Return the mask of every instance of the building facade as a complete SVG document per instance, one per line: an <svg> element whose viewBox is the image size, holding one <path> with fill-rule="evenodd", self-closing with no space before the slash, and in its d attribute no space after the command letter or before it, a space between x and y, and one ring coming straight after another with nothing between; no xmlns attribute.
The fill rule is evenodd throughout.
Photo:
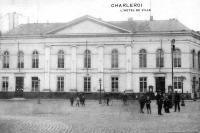
<svg viewBox="0 0 200 133"><path fill-rule="evenodd" d="M119 92L130 91L134 93L144 93L149 91L149 87L155 91L159 90L166 92L170 91L170 86L172 86L172 54L173 56L173 85L174 91L189 93L192 97L195 94L199 95L200 81L200 34L194 31L189 29L183 25L176 19L164 20L136 21L135 20L107 22L90 16L84 16L67 23L45 23L25 24L18 27L1 36L0 43L1 50L0 71L0 81L1 91L5 92L36 92L40 91L63 92L69 92L73 91L84 92L99 92L101 83L101 90L108 92ZM176 40L172 47L172 39Z"/></svg>

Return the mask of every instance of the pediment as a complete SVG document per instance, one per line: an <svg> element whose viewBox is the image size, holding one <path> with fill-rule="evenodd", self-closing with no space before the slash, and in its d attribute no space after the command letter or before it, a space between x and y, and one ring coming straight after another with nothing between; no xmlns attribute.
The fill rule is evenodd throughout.
<svg viewBox="0 0 200 133"><path fill-rule="evenodd" d="M50 34L60 35L71 34L82 34L102 33L126 33L130 32L126 30L103 21L93 18L92 18L86 17L88 18L84 18L76 20L75 20L69 23L64 26L60 27L49 32L47 33Z"/></svg>

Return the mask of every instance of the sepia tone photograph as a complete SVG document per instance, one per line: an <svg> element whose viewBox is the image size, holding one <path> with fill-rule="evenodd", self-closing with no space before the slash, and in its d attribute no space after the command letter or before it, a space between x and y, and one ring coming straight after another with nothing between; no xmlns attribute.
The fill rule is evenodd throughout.
<svg viewBox="0 0 200 133"><path fill-rule="evenodd" d="M200 0L96 0L0 0L0 133L200 133Z"/></svg>

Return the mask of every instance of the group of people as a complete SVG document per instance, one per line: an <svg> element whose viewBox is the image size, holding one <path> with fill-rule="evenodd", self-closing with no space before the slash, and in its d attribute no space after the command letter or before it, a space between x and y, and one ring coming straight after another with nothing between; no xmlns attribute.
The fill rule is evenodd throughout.
<svg viewBox="0 0 200 133"><path fill-rule="evenodd" d="M166 113L170 113L170 108L174 107L173 106L173 102L171 101L174 101L174 106L175 106L174 112L176 112L178 108L179 113L180 111L180 102L181 98L179 93L175 92L174 96L174 100L172 98L172 94L166 94L162 93L159 91L158 90L156 97L156 101L158 109L158 115L163 115L162 112L162 108L164 108L164 112ZM150 95L147 94L147 95L142 94L139 99L140 109L140 113L144 113L143 108L144 110L145 103L146 105L147 113L150 114L151 114L151 100Z"/></svg>
<svg viewBox="0 0 200 133"><path fill-rule="evenodd" d="M76 106L80 107L78 106L80 105L85 106L85 98L84 94L77 94L75 98L72 94L70 98L70 103L72 107L74 103L74 100L76 102Z"/></svg>

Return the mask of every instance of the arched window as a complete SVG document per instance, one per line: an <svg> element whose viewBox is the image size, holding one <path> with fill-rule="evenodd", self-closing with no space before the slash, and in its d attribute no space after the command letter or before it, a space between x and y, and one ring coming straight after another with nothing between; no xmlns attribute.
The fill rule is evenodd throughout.
<svg viewBox="0 0 200 133"><path fill-rule="evenodd" d="M198 53L198 68L200 71L200 50Z"/></svg>
<svg viewBox="0 0 200 133"><path fill-rule="evenodd" d="M38 51L34 50L36 51L33 51L32 56L32 68L39 68L39 56Z"/></svg>
<svg viewBox="0 0 200 133"><path fill-rule="evenodd" d="M21 51L19 51L18 54L18 68L24 68L24 53Z"/></svg>
<svg viewBox="0 0 200 133"><path fill-rule="evenodd" d="M112 49L111 58L111 67L114 68L118 68L118 52L115 48L113 51Z"/></svg>
<svg viewBox="0 0 200 133"><path fill-rule="evenodd" d="M174 57L173 55L174 59L174 67L181 67L181 51L179 49L175 49L174 52Z"/></svg>
<svg viewBox="0 0 200 133"><path fill-rule="evenodd" d="M194 70L195 66L195 50L192 50L191 54L192 52L192 67Z"/></svg>
<svg viewBox="0 0 200 133"><path fill-rule="evenodd" d="M84 68L91 68L91 54L90 50L85 50L84 55Z"/></svg>
<svg viewBox="0 0 200 133"><path fill-rule="evenodd" d="M147 62L146 57L146 51L147 50L144 49L140 50L139 55L139 66L142 67L146 67Z"/></svg>
<svg viewBox="0 0 200 133"><path fill-rule="evenodd" d="M3 55L3 68L9 68L9 52L7 51L5 51Z"/></svg>
<svg viewBox="0 0 200 133"><path fill-rule="evenodd" d="M156 67L160 67L158 68L163 67L164 67L164 53L162 49L158 49L156 52Z"/></svg>
<svg viewBox="0 0 200 133"><path fill-rule="evenodd" d="M64 68L64 51L63 50L59 50L58 55L58 68Z"/></svg>

